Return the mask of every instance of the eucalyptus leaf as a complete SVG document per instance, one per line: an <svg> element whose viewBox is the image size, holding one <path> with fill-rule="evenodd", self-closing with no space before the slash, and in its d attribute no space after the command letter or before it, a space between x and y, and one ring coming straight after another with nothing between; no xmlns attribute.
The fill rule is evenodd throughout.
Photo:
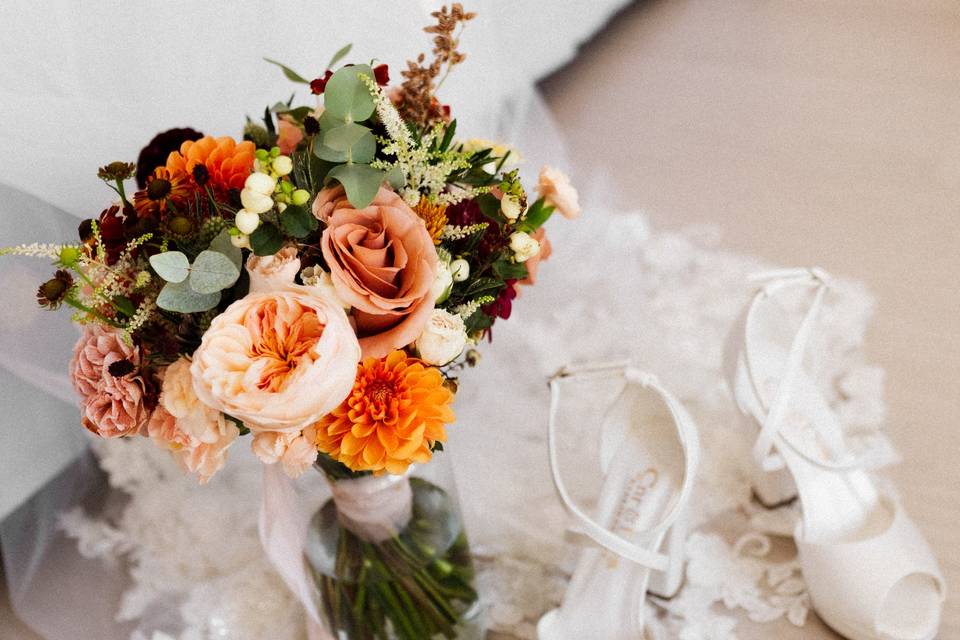
<svg viewBox="0 0 960 640"><path fill-rule="evenodd" d="M224 228L213 240L209 245L209 249L227 256L239 270L242 266L242 250L232 244L230 235L228 230Z"/></svg>
<svg viewBox="0 0 960 640"><path fill-rule="evenodd" d="M336 118L328 111L324 110L318 119L318 123L322 131L326 131L342 125L350 119Z"/></svg>
<svg viewBox="0 0 960 640"><path fill-rule="evenodd" d="M372 132L368 127L354 123L347 123L326 131L322 142L324 147L343 153L346 157L340 161L367 164L373 160L376 152L376 141ZM322 156L318 156L322 159L329 159Z"/></svg>
<svg viewBox="0 0 960 640"><path fill-rule="evenodd" d="M263 58L266 62L280 67L287 79L291 80L291 81L305 84L309 84L309 81L285 65L275 60L267 58Z"/></svg>
<svg viewBox="0 0 960 640"><path fill-rule="evenodd" d="M393 167L387 172L386 180L396 191L406 185L406 177L403 171L400 167Z"/></svg>
<svg viewBox="0 0 960 640"><path fill-rule="evenodd" d="M324 92L324 100L325 108L333 117L352 122L360 122L370 118L375 108L373 98L366 84L361 80L360 76L364 75L372 79L374 75L372 69L367 65L354 65L342 68L333 74L327 83Z"/></svg>
<svg viewBox="0 0 960 640"><path fill-rule="evenodd" d="M194 313L206 311L217 306L221 297L220 292L202 294L192 290L188 282L184 281L179 283L168 282L161 291L157 299L157 304L160 308L170 311L181 313Z"/></svg>
<svg viewBox="0 0 960 640"><path fill-rule="evenodd" d="M334 54L327 66L328 69L331 69L351 51L352 47L352 43L348 43Z"/></svg>
<svg viewBox="0 0 960 640"><path fill-rule="evenodd" d="M318 221L309 210L302 206L294 205L290 205L279 216L281 225L287 234L296 238L304 238L318 227Z"/></svg>
<svg viewBox="0 0 960 640"><path fill-rule="evenodd" d="M250 236L250 241L252 249L255 255L260 256L268 256L273 255L281 249L283 244L283 237L278 228L273 224L269 222L262 222Z"/></svg>
<svg viewBox="0 0 960 640"><path fill-rule="evenodd" d="M344 164L332 168L328 174L328 178L338 180L344 187L348 200L355 208L360 209L367 207L373 200L386 177L386 172L371 167L365 164Z"/></svg>
<svg viewBox="0 0 960 640"><path fill-rule="evenodd" d="M185 254L179 251L169 251L153 255L149 259L150 264L159 276L168 282L175 283L183 282L188 277L190 265L189 260Z"/></svg>
<svg viewBox="0 0 960 640"><path fill-rule="evenodd" d="M223 254L215 251L205 250L198 255L191 268L189 283L191 288L196 292L202 294L211 294L233 286L240 274L239 269L230 258Z"/></svg>

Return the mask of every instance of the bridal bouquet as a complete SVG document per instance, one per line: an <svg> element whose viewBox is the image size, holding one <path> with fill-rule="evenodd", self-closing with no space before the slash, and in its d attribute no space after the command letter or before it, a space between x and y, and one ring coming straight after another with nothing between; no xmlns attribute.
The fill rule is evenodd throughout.
<svg viewBox="0 0 960 640"><path fill-rule="evenodd" d="M451 637L461 609L475 598L469 582L469 558L444 487L409 477L410 466L429 462L445 441L460 368L477 363L476 349L498 319L507 319L519 289L535 282L539 263L551 253L544 225L556 211L571 219L579 214L576 192L561 172L544 167L534 197L519 182L515 150L480 140L459 140L451 110L434 95L440 77L465 59L458 49L459 28L474 16L457 5L434 13L432 62L421 54L401 72L402 82L392 87L386 64L338 64L350 48L339 51L326 71L311 81L277 62L288 79L306 85L315 103L280 102L266 109L261 122L247 121L241 141L180 128L159 134L141 153L137 163L112 162L97 173L118 198L97 217L82 222L75 245L37 244L6 249L2 253L50 257L57 270L37 291L38 303L51 309L69 305L82 331L69 368L86 429L103 438L147 436L205 483L221 468L232 445L246 435L259 459L296 477L315 464L332 482L336 511L330 567L315 572L328 626L351 637ZM455 530L448 541L438 538L438 528ZM391 499L374 505L383 490Z"/></svg>

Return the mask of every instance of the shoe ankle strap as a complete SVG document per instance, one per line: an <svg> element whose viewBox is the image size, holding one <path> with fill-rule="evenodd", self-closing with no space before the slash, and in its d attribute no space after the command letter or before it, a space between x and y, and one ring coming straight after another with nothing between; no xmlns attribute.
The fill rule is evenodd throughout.
<svg viewBox="0 0 960 640"><path fill-rule="evenodd" d="M677 521L688 502L691 495L699 461L699 442L696 428L691 418L682 405L660 383L654 375L634 369L626 361L563 367L551 377L549 383L551 395L548 425L548 452L553 482L564 507L577 522L574 530L588 537L602 547L640 565L659 571L666 571L670 563L668 555L633 544L612 532L577 506L570 496L560 474L556 444L556 418L559 405L561 380L573 376L623 377L628 385L637 384L658 394L663 400L673 418L685 456L686 467L680 493L671 509L661 522L646 531L651 532L665 531Z"/></svg>

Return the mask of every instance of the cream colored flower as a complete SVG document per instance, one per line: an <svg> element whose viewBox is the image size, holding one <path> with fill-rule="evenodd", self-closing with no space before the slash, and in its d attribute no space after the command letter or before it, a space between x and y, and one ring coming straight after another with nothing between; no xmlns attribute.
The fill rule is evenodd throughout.
<svg viewBox="0 0 960 640"><path fill-rule="evenodd" d="M225 419L221 412L203 403L196 395L190 370L191 364L185 357L181 357L167 368L164 372L159 404L176 420L179 429L199 442L210 443L218 441L225 430Z"/></svg>
<svg viewBox="0 0 960 640"><path fill-rule="evenodd" d="M509 220L514 221L518 219L521 213L521 206L519 201L515 196L509 195L504 195L501 199L500 204L503 215Z"/></svg>
<svg viewBox="0 0 960 640"><path fill-rule="evenodd" d="M179 421L160 404L154 411L147 426L147 434L156 445L169 450L179 465L187 471L196 474L201 484L208 482L225 464L228 450L239 434L238 426L229 421L224 421L215 439L211 442L203 442L191 436L180 428Z"/></svg>
<svg viewBox="0 0 960 640"><path fill-rule="evenodd" d="M572 186L567 176L561 171L545 165L541 170L537 187L538 194L545 199L546 203L553 206L567 219L574 219L580 216L581 212L577 190Z"/></svg>
<svg viewBox="0 0 960 640"><path fill-rule="evenodd" d="M509 246L514 253L514 256L517 262L525 262L537 255L540 251L540 243L525 232L518 231L511 234Z"/></svg>
<svg viewBox="0 0 960 640"><path fill-rule="evenodd" d="M260 432L253 435L252 449L256 456L265 464L272 464L281 463L285 472L290 477L298 477L316 462L318 451L315 443L316 437L315 432L311 426L306 432Z"/></svg>
<svg viewBox="0 0 960 640"><path fill-rule="evenodd" d="M293 284L297 274L300 270L301 263L296 246L288 246L271 256L257 256L251 254L246 263L246 269L250 277L250 293L277 291Z"/></svg>
<svg viewBox="0 0 960 640"><path fill-rule="evenodd" d="M315 265L304 269L300 274L304 287L311 290L314 294L327 299L346 310L350 310L350 305L342 300L337 293L336 287L334 285L330 273L325 271L320 267Z"/></svg>
<svg viewBox="0 0 960 640"><path fill-rule="evenodd" d="M435 303L442 303L449 295L452 288L453 280L453 276L449 265L443 261L438 261L436 276L430 292Z"/></svg>
<svg viewBox="0 0 960 640"><path fill-rule="evenodd" d="M459 316L442 309L435 309L416 344L421 359L430 364L437 366L445 365L459 356L467 344L467 335L463 319Z"/></svg>

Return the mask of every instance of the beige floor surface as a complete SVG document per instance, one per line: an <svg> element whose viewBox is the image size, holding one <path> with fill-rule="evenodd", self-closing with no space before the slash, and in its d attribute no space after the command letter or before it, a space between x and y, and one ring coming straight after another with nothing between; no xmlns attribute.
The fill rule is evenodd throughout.
<svg viewBox="0 0 960 640"><path fill-rule="evenodd" d="M784 265L817 263L833 271L865 280L880 298L867 352L886 369L891 430L906 462L893 472L909 508L939 555L954 592L960 591L960 423L960 150L960 4L953 0L825 1L803 0L669 0L639 3L619 16L607 31L590 43L576 62L544 83L547 98L569 139L580 178L607 173L621 205L646 208L660 226L675 227L698 222L721 223L729 249L753 252ZM739 638L835 638L815 621L803 629L760 630L744 623ZM960 597L949 597L940 638L960 638ZM34 637L18 628L0 596L0 638L26 640Z"/></svg>

